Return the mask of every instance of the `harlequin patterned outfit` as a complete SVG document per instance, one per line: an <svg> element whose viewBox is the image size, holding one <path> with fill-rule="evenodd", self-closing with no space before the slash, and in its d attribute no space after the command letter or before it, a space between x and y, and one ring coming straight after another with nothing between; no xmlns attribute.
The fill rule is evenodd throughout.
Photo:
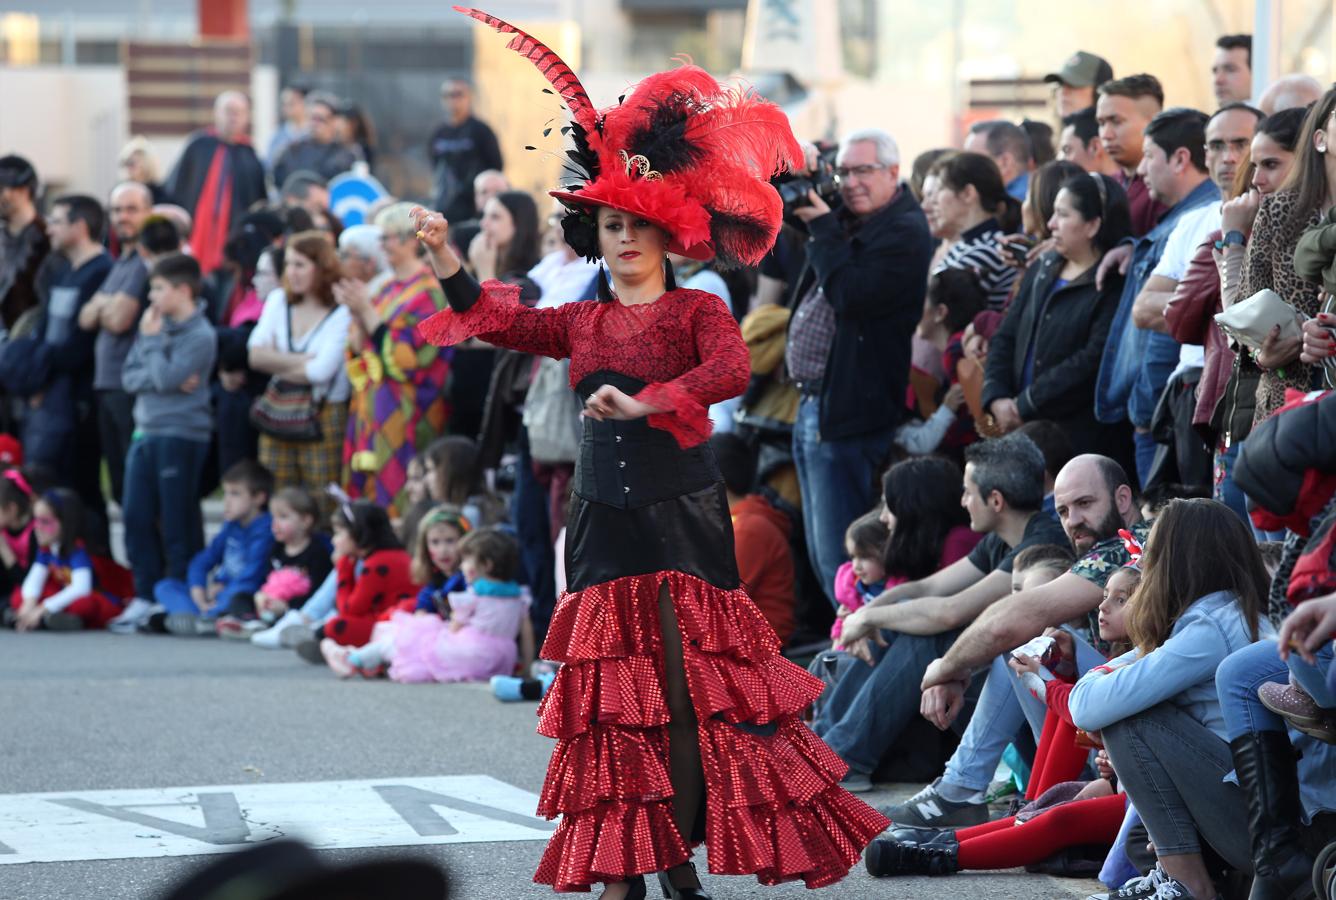
<svg viewBox="0 0 1336 900"><path fill-rule="evenodd" d="M344 480L350 497L371 499L394 516L402 512L401 503L408 465L417 452L443 433L451 410L445 390L451 352L422 341L416 331L420 323L446 306L437 278L425 266L409 278L388 282L373 301L383 324L359 352L348 354L347 369L352 388L347 433L343 451Z"/></svg>

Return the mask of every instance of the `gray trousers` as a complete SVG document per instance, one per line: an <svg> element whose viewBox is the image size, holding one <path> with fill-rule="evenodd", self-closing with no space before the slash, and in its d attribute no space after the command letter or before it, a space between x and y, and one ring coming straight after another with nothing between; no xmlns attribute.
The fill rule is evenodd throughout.
<svg viewBox="0 0 1336 900"><path fill-rule="evenodd" d="M1222 780L1235 767L1226 742L1172 703L1162 703L1103 729L1103 742L1121 783L1143 821L1159 856L1200 853L1202 838L1231 866L1246 871L1252 870L1247 808L1243 793L1237 785Z"/></svg>

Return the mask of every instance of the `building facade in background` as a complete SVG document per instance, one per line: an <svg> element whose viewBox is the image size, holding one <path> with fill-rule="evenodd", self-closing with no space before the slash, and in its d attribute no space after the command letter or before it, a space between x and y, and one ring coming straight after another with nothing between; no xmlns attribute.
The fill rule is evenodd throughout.
<svg viewBox="0 0 1336 900"><path fill-rule="evenodd" d="M1134 0L1113 16L1101 0L782 0L743 0L495 0L488 10L540 35L577 68L597 103L611 103L637 79L683 53L717 74L739 72L791 112L803 137L834 137L856 127L881 126L896 134L906 155L955 142L965 122L979 117L1048 118L1046 87L1031 84L1079 48L1106 56L1118 75L1151 70L1165 83L1168 104L1211 108L1209 69L1216 35L1252 30L1253 0ZM506 40L439 5L407 0L249 0L256 146L264 147L277 121L277 90L293 78L353 100L371 112L378 137L375 175L396 195L425 199L432 187L426 140L441 116L437 88L445 77L468 75L476 80L478 113L497 129L516 185L538 192L557 178L557 131L540 143L534 137L563 112L526 64L503 49ZM115 180L115 152L130 136L133 87L125 77L129 41L188 43L196 34L194 4L165 0L12 0L0 15L0 152L20 152L34 159L50 187L104 194ZM1326 81L1333 65L1332 5L1322 0L1285 0L1279 28L1281 71L1304 71ZM164 167L172 163L185 135L152 135ZM785 40L813 51L784 52Z"/></svg>

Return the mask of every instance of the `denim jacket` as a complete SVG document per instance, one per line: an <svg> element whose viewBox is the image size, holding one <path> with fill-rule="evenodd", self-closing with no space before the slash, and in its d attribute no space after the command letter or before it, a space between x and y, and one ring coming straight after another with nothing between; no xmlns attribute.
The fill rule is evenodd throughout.
<svg viewBox="0 0 1336 900"><path fill-rule="evenodd" d="M1148 427L1160 393L1179 360L1180 345L1168 335L1137 328L1132 321L1132 306L1160 260L1169 237L1184 214L1205 204L1220 202L1219 188L1208 177L1175 205L1151 231L1134 242L1132 259L1100 365L1095 395L1095 414L1099 421L1113 425L1126 419L1141 427Z"/></svg>
<svg viewBox="0 0 1336 900"><path fill-rule="evenodd" d="M1226 730L1214 680L1218 666L1230 654L1253 642L1247 623L1233 593L1219 592L1201 598L1186 609L1174 624L1167 641L1142 658L1135 649L1087 673L1076 684L1068 701L1075 725L1087 731L1097 731L1167 701L1173 703L1226 742ZM1258 623L1259 637L1274 637L1275 630L1263 616Z"/></svg>

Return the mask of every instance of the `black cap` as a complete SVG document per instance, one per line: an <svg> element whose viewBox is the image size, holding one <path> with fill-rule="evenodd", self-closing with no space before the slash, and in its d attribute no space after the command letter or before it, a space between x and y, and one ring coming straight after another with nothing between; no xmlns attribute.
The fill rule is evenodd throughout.
<svg viewBox="0 0 1336 900"><path fill-rule="evenodd" d="M1045 75L1044 82L1058 82L1066 86L1079 88L1086 87L1096 88L1101 84L1113 78L1112 66L1100 56L1084 51L1078 51L1066 61L1059 71Z"/></svg>
<svg viewBox="0 0 1336 900"><path fill-rule="evenodd" d="M7 155L0 158L0 187L25 187L35 193L38 185L38 177L35 169L27 159L16 155Z"/></svg>

